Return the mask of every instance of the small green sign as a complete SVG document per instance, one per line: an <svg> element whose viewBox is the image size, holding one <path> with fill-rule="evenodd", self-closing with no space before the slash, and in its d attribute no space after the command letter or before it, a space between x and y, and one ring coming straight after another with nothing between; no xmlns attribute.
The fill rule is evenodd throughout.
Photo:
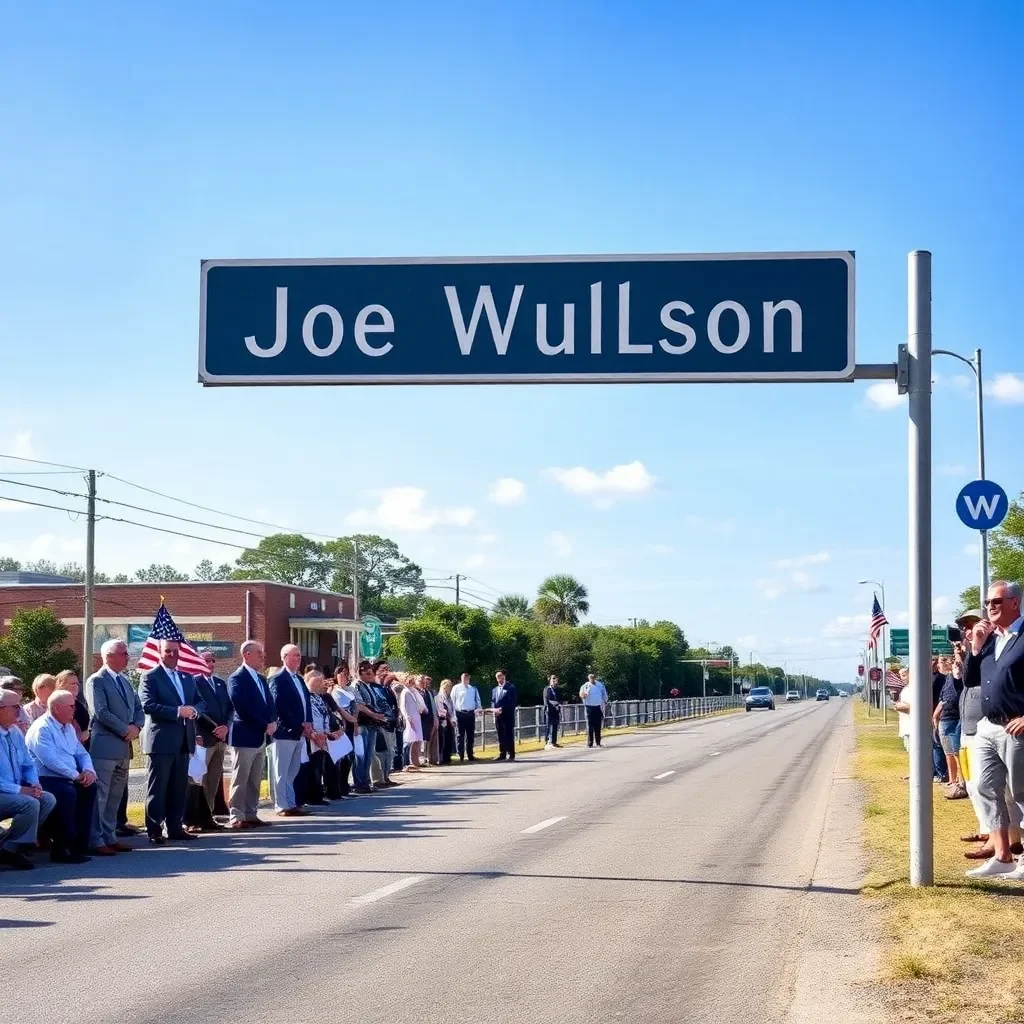
<svg viewBox="0 0 1024 1024"><path fill-rule="evenodd" d="M359 639L359 648L361 657L369 659L377 658L381 653L383 645L381 622L376 616L367 615L362 618L362 629Z"/></svg>
<svg viewBox="0 0 1024 1024"><path fill-rule="evenodd" d="M894 656L909 656L910 651L909 644L909 629L892 628L890 632L890 654ZM931 633L931 655L948 655L952 653L952 647L948 638L946 627L942 626L932 626Z"/></svg>

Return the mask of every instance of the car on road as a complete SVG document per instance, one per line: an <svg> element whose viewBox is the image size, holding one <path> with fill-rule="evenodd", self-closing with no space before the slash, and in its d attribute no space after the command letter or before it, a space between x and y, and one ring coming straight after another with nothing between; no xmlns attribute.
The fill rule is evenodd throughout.
<svg viewBox="0 0 1024 1024"><path fill-rule="evenodd" d="M753 687L750 692L745 701L745 710L748 712L756 708L766 708L770 710L775 710L774 694L771 688L767 687Z"/></svg>
<svg viewBox="0 0 1024 1024"><path fill-rule="evenodd" d="M827 689L821 688L816 691L816 701L828 701L830 698L830 694Z"/></svg>
<svg viewBox="0 0 1024 1024"><path fill-rule="evenodd" d="M786 702L793 702L801 700L801 695L799 691L795 690L789 690L786 694Z"/></svg>

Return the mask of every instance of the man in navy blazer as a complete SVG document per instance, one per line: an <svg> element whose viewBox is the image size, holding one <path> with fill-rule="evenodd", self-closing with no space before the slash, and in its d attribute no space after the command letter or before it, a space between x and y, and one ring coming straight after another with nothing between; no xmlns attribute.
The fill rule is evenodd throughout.
<svg viewBox="0 0 1024 1024"><path fill-rule="evenodd" d="M232 708L229 742L232 748L232 770L228 804L230 817L229 828L237 830L265 826L271 824L258 817L257 811L265 768L267 747L272 741L277 728L277 713L273 697L266 679L261 673L264 663L264 648L258 641L250 639L242 643L240 650L243 663L228 679L227 686Z"/></svg>
<svg viewBox="0 0 1024 1024"><path fill-rule="evenodd" d="M970 632L970 650L965 665L965 687L981 686L981 715L975 738L978 764L977 793L991 827L993 857L977 868L967 872L969 877L997 877L1004 880L1024 881L1024 854L1015 859L1010 849L1010 815L1006 801L1012 801L1024 813L1024 648L1021 585L1005 581L994 581L991 585L985 602L988 618L980 620Z"/></svg>
<svg viewBox="0 0 1024 1024"><path fill-rule="evenodd" d="M142 736L142 749L149 757L145 811L145 823L150 842L156 845L164 844L163 826L166 822L167 838L178 840L195 840L182 825L186 801L189 759L195 748L195 719L204 710L192 676L178 672L179 642L172 640L159 640L161 664L143 675L139 689L139 697L146 720Z"/></svg>
<svg viewBox="0 0 1024 1024"><path fill-rule="evenodd" d="M271 790L278 815L284 817L306 815L310 813L297 806L295 786L307 740L313 731L311 702L309 692L298 672L302 657L300 648L290 643L281 649L281 658L284 667L268 681L274 698L277 715L277 728L270 759Z"/></svg>
<svg viewBox="0 0 1024 1024"><path fill-rule="evenodd" d="M206 771L200 783L189 780L185 823L200 831L219 831L225 828L214 819L217 797L222 785L224 760L227 747L227 737L233 713L230 695L225 680L215 674L216 656L210 648L200 648L197 652L206 664L206 673L194 676L199 697L206 711L196 719L196 745L205 748Z"/></svg>
<svg viewBox="0 0 1024 1024"><path fill-rule="evenodd" d="M492 705L495 717L495 726L498 738L499 750L498 761L515 761L515 716L518 700L516 686L507 679L503 670L499 670L495 676L497 684L492 692Z"/></svg>

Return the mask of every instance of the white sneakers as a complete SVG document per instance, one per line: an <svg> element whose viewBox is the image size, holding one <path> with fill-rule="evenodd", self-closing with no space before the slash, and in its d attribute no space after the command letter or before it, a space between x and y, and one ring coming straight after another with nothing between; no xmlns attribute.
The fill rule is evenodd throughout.
<svg viewBox="0 0 1024 1024"><path fill-rule="evenodd" d="M1009 881L1024 881L1024 855L1007 863L1002 862L993 857L986 861L980 866L966 872L966 877L973 878L996 878Z"/></svg>

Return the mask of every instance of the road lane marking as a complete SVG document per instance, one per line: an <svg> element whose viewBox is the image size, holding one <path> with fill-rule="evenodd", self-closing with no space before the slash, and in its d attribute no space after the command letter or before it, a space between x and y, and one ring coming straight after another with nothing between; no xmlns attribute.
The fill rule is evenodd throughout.
<svg viewBox="0 0 1024 1024"><path fill-rule="evenodd" d="M412 876L395 882L362 895L353 897L350 902L354 905L361 905L373 903L403 890L423 880L425 876Z"/></svg>
<svg viewBox="0 0 1024 1024"><path fill-rule="evenodd" d="M653 777L655 781L657 781L668 777L673 774L675 774L675 770L669 770Z"/></svg>
<svg viewBox="0 0 1024 1024"><path fill-rule="evenodd" d="M534 834L554 825L565 819L566 816L560 816L547 819L527 828L522 830L520 834Z"/></svg>

